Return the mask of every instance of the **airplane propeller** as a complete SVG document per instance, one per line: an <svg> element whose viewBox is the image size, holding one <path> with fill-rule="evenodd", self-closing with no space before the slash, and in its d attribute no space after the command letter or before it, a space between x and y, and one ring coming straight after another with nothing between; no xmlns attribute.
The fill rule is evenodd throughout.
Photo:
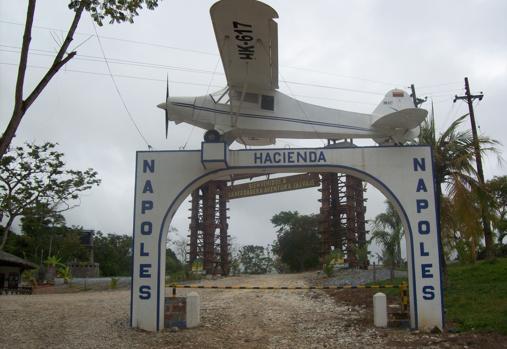
<svg viewBox="0 0 507 349"><path fill-rule="evenodd" d="M169 117L168 107L169 105L169 90L168 75L167 78L167 82L166 95L166 99L165 118L165 132L166 140L168 137Z"/></svg>

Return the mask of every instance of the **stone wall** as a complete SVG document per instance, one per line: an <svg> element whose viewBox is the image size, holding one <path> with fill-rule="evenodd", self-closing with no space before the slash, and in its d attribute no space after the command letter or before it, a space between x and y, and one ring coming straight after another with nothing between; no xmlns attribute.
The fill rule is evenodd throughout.
<svg viewBox="0 0 507 349"><path fill-rule="evenodd" d="M73 278L87 278L85 277L92 278L99 277L99 263L70 263L66 265L68 265L71 271L71 274Z"/></svg>

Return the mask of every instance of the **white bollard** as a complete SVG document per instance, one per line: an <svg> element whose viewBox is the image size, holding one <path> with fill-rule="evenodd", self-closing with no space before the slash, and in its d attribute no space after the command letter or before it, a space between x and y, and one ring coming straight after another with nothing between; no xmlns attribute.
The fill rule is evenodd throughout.
<svg viewBox="0 0 507 349"><path fill-rule="evenodd" d="M373 298L374 325L377 327L387 327L388 323L387 312L387 300L385 294L379 292L374 295Z"/></svg>
<svg viewBox="0 0 507 349"><path fill-rule="evenodd" d="M186 297L186 320L187 328L191 328L196 327L200 325L200 298L199 294L195 292L190 292Z"/></svg>

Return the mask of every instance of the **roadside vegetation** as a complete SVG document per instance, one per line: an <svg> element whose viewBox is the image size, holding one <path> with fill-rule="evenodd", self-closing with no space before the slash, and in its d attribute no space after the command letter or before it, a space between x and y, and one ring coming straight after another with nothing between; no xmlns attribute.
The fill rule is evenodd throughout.
<svg viewBox="0 0 507 349"><path fill-rule="evenodd" d="M492 261L481 261L474 264L449 266L449 286L445 291L445 300L446 316L451 328L454 324L458 329L465 330L492 331L507 335L507 258L498 258Z"/></svg>
<svg viewBox="0 0 507 349"><path fill-rule="evenodd" d="M507 258L498 258L492 261L485 260L472 264L462 264L458 263L450 264L448 270L448 287L444 289L445 298L444 303L447 328L451 330L464 331L497 332L507 336ZM396 278L373 283L381 285L392 284L398 285L402 282L408 282L407 278ZM399 296L399 289L382 289L383 293L394 299Z"/></svg>

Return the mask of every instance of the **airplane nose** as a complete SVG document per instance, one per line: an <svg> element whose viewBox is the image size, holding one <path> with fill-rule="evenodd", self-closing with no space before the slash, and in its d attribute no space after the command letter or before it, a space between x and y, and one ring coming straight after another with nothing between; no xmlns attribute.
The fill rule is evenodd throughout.
<svg viewBox="0 0 507 349"><path fill-rule="evenodd" d="M190 120L193 118L194 106L195 98L191 97L169 97L166 102L161 103L156 106L166 111L166 115L168 119L177 123Z"/></svg>

